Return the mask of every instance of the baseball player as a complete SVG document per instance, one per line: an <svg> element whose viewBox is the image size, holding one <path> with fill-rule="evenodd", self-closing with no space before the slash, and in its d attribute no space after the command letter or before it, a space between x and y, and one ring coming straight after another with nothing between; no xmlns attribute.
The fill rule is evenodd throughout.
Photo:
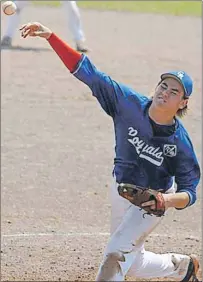
<svg viewBox="0 0 203 282"><path fill-rule="evenodd" d="M73 36L76 46L76 50L80 52L87 52L88 50L87 46L85 46L85 41L86 41L84 33L82 29L81 19L80 14L76 1L61 1L67 15L67 17L66 17L68 21L67 23ZM12 45L12 41L15 32L18 27L20 20L20 15L23 9L29 2L30 1L15 1L17 8L18 9L16 14L8 17L8 21L6 30L1 42L1 46L4 47L11 47Z"/></svg>
<svg viewBox="0 0 203 282"><path fill-rule="evenodd" d="M171 208L181 210L187 208L195 203L197 198L196 191L200 178L200 168L189 135L178 117L186 114L188 101L192 93L193 82L186 72L182 71L166 72L161 77L154 92L153 98L149 98L140 94L128 87L115 81L110 77L96 68L87 56L74 50L48 28L39 23L28 23L21 28L21 37L36 36L45 38L73 75L88 86L104 110L113 120L115 131L115 156L113 173L115 182L112 188L112 203L111 236L105 250L104 256L95 281L124 281L126 276L131 276L142 279L159 278L165 277L180 281L198 281L197 276L199 265L196 255L187 255L174 253L158 254L145 250L144 244L147 237L162 219L156 212L162 210L161 216ZM118 192L129 193L129 188L138 187L149 187L158 194L138 206L132 201L136 199L136 193L125 198ZM142 192L139 197L146 194Z"/></svg>

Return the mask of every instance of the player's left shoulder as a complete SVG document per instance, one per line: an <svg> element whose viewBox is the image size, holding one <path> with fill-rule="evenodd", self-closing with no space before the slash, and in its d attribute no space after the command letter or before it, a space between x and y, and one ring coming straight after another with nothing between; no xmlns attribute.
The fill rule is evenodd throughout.
<svg viewBox="0 0 203 282"><path fill-rule="evenodd" d="M177 129L175 134L177 145L178 143L179 151L184 151L184 154L187 154L193 151L194 150L193 145L193 143L186 128L185 128L183 124L180 120L176 120L176 121L178 124Z"/></svg>

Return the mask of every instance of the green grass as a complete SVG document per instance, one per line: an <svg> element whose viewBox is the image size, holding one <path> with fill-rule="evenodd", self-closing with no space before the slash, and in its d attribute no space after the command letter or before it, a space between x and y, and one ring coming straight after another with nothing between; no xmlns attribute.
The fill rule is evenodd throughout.
<svg viewBox="0 0 203 282"><path fill-rule="evenodd" d="M78 6L82 8L102 10L128 11L142 13L155 13L168 14L177 15L202 16L202 1L171 1L161 0L159 1L78 1ZM59 6L61 2L57 1L32 1L37 5L42 5Z"/></svg>

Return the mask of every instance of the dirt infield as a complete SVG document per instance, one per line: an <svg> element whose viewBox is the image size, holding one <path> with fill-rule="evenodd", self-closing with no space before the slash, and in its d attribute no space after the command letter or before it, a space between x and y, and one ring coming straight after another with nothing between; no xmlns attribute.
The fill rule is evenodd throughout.
<svg viewBox="0 0 203 282"><path fill-rule="evenodd" d="M2 181L1 260L2 281L89 281L94 280L108 238L110 209L109 200L109 190L113 160L114 137L111 119L103 112L87 87L72 77L45 41L41 39L32 39L24 40L16 33L13 50L2 50L2 99L1 103L2 111L1 136L2 148ZM163 71L174 69L183 69L191 74L195 82L194 94L190 102L190 111L184 122L193 139L199 160L201 155L201 110L202 98L201 79L202 75L201 64L201 18L180 17L92 11L81 10L87 38L92 51L89 55L98 67L118 81L128 84L142 93L150 93ZM171 211L148 239L145 247L160 253L172 251L198 254L201 258L201 224L200 183L198 192L199 198L196 205L182 211ZM52 28L59 36L72 42L67 31L65 18L62 10L55 8L35 8L30 6L22 13L22 24L31 21L39 21ZM3 29L5 23L3 18Z"/></svg>

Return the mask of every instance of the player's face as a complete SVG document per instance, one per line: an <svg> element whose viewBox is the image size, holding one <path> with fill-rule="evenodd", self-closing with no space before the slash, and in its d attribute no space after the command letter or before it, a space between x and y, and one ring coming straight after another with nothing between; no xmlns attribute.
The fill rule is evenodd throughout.
<svg viewBox="0 0 203 282"><path fill-rule="evenodd" d="M174 111L176 113L179 109L183 109L186 105L188 101L187 99L184 99L184 90L182 86L176 79L172 78L166 78L160 82L156 89L155 94L153 98L153 102L156 106L164 108L172 112Z"/></svg>

